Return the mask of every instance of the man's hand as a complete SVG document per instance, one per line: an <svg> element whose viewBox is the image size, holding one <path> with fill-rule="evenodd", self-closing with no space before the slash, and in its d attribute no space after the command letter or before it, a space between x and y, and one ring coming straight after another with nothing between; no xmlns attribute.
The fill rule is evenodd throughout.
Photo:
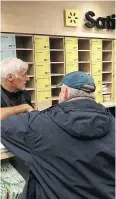
<svg viewBox="0 0 116 199"><path fill-rule="evenodd" d="M0 111L1 115L0 113L0 119L2 120L9 116L10 115L15 115L26 112L30 112L34 110L30 105L26 104L21 104L23 105L20 105L12 107L1 108Z"/></svg>
<svg viewBox="0 0 116 199"><path fill-rule="evenodd" d="M24 106L25 111L23 112L30 112L34 110L30 105L26 104L24 104L25 108Z"/></svg>

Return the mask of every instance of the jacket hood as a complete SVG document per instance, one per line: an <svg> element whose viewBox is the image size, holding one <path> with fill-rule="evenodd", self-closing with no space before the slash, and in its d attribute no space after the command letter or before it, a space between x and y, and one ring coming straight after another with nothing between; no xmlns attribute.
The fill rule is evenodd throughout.
<svg viewBox="0 0 116 199"><path fill-rule="evenodd" d="M79 100L75 100L62 103L57 105L52 109L51 108L52 112L50 115L51 118L59 127L72 136L82 139L96 139L104 136L108 133L109 129L110 118L111 116L107 111L105 107L100 104L98 104L93 100L85 99L81 100L83 99Z"/></svg>

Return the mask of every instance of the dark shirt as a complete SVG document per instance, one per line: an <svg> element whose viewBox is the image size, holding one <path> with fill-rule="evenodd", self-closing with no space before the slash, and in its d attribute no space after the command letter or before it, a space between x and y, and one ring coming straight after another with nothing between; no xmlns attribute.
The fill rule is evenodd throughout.
<svg viewBox="0 0 116 199"><path fill-rule="evenodd" d="M1 86L2 91L3 90L7 97L7 100L10 102L11 106L14 106L26 103L32 106L31 103L31 99L27 91L26 90L15 92L17 93L12 92L9 92L9 91L5 89ZM1 107L7 107L7 105L4 99L1 97Z"/></svg>

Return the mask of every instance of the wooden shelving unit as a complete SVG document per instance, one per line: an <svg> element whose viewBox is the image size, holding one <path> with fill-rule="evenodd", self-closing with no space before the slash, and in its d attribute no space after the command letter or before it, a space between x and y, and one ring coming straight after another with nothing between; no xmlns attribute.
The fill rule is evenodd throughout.
<svg viewBox="0 0 116 199"><path fill-rule="evenodd" d="M90 60L90 51L78 51L78 61L81 62L89 62Z"/></svg>
<svg viewBox="0 0 116 199"><path fill-rule="evenodd" d="M103 100L104 104L106 102L113 102L113 44L112 40L103 39L102 42L102 90Z"/></svg>
<svg viewBox="0 0 116 199"><path fill-rule="evenodd" d="M49 37L50 47L50 64L51 80L51 97L52 105L56 104L57 102L58 104L58 98L60 90L57 86L63 79L65 72L65 60L64 49L65 51L64 46L64 38L62 37Z"/></svg>
<svg viewBox="0 0 116 199"><path fill-rule="evenodd" d="M63 37L41 36L35 36L35 40L34 38L35 44L35 57L36 73L36 77L37 97L37 104L39 111L41 105L41 110L50 106L58 102L59 89L57 88L57 84L59 84L62 80L63 77L65 73L65 68L64 49L64 39ZM55 93L55 99L54 96L54 91Z"/></svg>
<svg viewBox="0 0 116 199"><path fill-rule="evenodd" d="M116 59L116 40L108 39L94 39L88 38L66 37L62 37L35 35L16 34L12 34L12 45L10 45L10 48L12 56L16 56L24 61L28 62L29 67L27 73L30 79L31 80L27 82L26 89L31 97L32 104L36 109L41 110L49 107L54 104L58 103L58 98L60 91L60 87L56 87L62 80L65 74L75 71L83 71L91 75L94 79L96 86L96 90L95 94L97 102L101 103L108 108L116 105ZM14 155L8 152L1 155L1 159L9 158ZM4 52L6 49L9 51L8 46L2 46Z"/></svg>
<svg viewBox="0 0 116 199"><path fill-rule="evenodd" d="M91 42L91 74L94 80L96 85L96 89L95 94L96 100L98 103L102 103L103 102L102 93L102 40L100 39L92 39Z"/></svg>
<svg viewBox="0 0 116 199"><path fill-rule="evenodd" d="M78 41L78 51L82 50L83 51L90 51L90 39L85 39L87 38L83 39L85 38L79 38Z"/></svg>
<svg viewBox="0 0 116 199"><path fill-rule="evenodd" d="M12 44L9 48L16 52L16 56L21 59L27 62L29 66L27 74L28 73L30 80L31 81L27 82L26 88L30 95L32 100L33 106L37 108L41 110L58 102L58 97L60 90L57 86L62 80L65 74L74 71L83 71L93 76L97 88L95 93L97 102L111 102L115 101L116 97L115 91L116 79L116 73L114 69L116 65L115 57L114 52L116 50L114 46L115 42L111 39L95 39L83 38L69 37L45 36L35 35L33 43L33 35L19 34L10 34L12 38ZM43 107L40 109L40 106L43 102ZM37 101L37 107L35 106ZM4 48L6 48L6 43ZM8 51L8 45L7 48Z"/></svg>
<svg viewBox="0 0 116 199"><path fill-rule="evenodd" d="M78 39L73 37L65 37L65 64L66 62L65 66L66 74L74 71L78 71Z"/></svg>
<svg viewBox="0 0 116 199"><path fill-rule="evenodd" d="M43 110L45 108L49 108L47 107L51 106L51 83L50 66L50 47L49 36L42 36L36 35L34 36L34 40L35 58L35 62L36 80L36 86L37 90L36 95L37 109L39 110Z"/></svg>
<svg viewBox="0 0 116 199"><path fill-rule="evenodd" d="M79 71L83 71L89 74L91 74L91 47L90 43L91 45L90 39L80 39L82 38L78 39L78 61Z"/></svg>
<svg viewBox="0 0 116 199"><path fill-rule="evenodd" d="M91 56L90 52L91 48L90 43L90 39L78 38L80 39L75 38L67 37L65 39L65 46L66 62L66 73L72 72L75 71L79 71L77 70L87 72L89 74L91 74Z"/></svg>
<svg viewBox="0 0 116 199"><path fill-rule="evenodd" d="M66 73L79 70L79 71L83 71L93 76L96 86L96 91L95 93L96 101L100 103L107 102L112 102L114 93L113 92L113 69L112 65L113 59L113 49L112 40L104 39L96 39L78 38L66 37L65 40L65 45L66 65Z"/></svg>
<svg viewBox="0 0 116 199"><path fill-rule="evenodd" d="M116 40L113 40L113 101L116 105Z"/></svg>
<svg viewBox="0 0 116 199"><path fill-rule="evenodd" d="M28 74L30 79L27 83L26 85L26 89L29 93L32 100L32 101L36 101L35 96L36 91L35 86L35 72L34 61L34 57L33 40L33 36L31 35L27 35L17 34L15 35L16 45L16 54L17 58L21 59L26 62L28 63L29 67L27 73ZM34 108L36 108L36 103L33 103Z"/></svg>

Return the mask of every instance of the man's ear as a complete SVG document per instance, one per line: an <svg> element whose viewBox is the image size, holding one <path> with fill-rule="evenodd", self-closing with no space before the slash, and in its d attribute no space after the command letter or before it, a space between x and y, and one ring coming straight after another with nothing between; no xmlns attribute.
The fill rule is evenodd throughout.
<svg viewBox="0 0 116 199"><path fill-rule="evenodd" d="M7 76L7 80L11 82L13 81L14 77L13 75L9 73Z"/></svg>
<svg viewBox="0 0 116 199"><path fill-rule="evenodd" d="M66 87L64 87L64 97L65 101L69 96L68 95L68 88Z"/></svg>

